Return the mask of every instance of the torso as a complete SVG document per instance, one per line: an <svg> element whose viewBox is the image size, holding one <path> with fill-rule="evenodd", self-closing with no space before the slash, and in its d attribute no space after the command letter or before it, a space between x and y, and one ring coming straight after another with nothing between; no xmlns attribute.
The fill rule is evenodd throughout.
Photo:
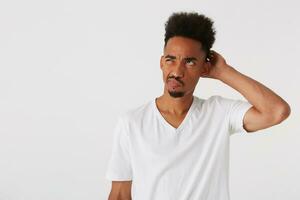
<svg viewBox="0 0 300 200"><path fill-rule="evenodd" d="M158 100L157 102L156 100L156 104L159 111L165 120L171 125L175 128L178 128L183 121L188 111L187 111L183 114L181 115L177 115L177 116L174 114L169 113L161 110L159 104ZM160 98L156 99L159 100L159 99Z"/></svg>
<svg viewBox="0 0 300 200"><path fill-rule="evenodd" d="M182 116L176 116L171 114L167 114L160 111L160 112L166 121L175 128L178 128L184 119L186 115L186 113Z"/></svg>
<svg viewBox="0 0 300 200"><path fill-rule="evenodd" d="M229 106L228 102L217 102L218 99L212 98L206 101L195 98L195 102L191 108L191 112L183 113L171 113L166 110L166 103L162 103L158 101L158 107L153 100L142 109L140 108L130 114L130 118L123 120L124 124L124 129L120 128L121 131L127 130L128 137L124 137L130 146L129 151L128 161L133 167L127 169L133 169L134 179L132 189L132 194L133 200L141 199L145 200L162 199L187 199L194 200L199 199L214 200L218 199L229 200L228 184L228 172L229 140L228 125L226 120ZM124 168L120 165L121 161L114 166L120 166L120 175L124 172ZM124 153L120 147L120 154Z"/></svg>

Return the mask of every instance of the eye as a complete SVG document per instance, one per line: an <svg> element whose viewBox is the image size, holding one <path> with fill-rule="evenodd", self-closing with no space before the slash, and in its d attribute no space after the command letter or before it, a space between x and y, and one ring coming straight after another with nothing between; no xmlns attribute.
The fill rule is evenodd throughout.
<svg viewBox="0 0 300 200"><path fill-rule="evenodd" d="M170 63L174 60L171 59L167 59L164 61Z"/></svg>
<svg viewBox="0 0 300 200"><path fill-rule="evenodd" d="M187 66L194 66L196 63L195 62L191 60L188 60L185 62L189 65Z"/></svg>

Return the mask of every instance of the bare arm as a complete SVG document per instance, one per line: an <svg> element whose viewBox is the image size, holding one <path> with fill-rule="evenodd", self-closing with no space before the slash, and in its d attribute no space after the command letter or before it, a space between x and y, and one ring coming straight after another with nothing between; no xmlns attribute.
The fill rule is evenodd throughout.
<svg viewBox="0 0 300 200"><path fill-rule="evenodd" d="M288 103L270 89L265 86L257 81L239 72L231 66L227 64L224 58L220 54L215 51L212 51L213 53L211 62L206 63L207 67L207 72L201 76L211 78L217 79L221 81L236 90L241 94L253 105L245 114L243 123L244 127L248 132L252 132L272 126L278 124L284 120L290 115L291 109Z"/></svg>
<svg viewBox="0 0 300 200"><path fill-rule="evenodd" d="M253 106L246 112L244 119L244 127L248 132L252 132L272 126L278 124L288 117L290 113L290 108L287 102L284 100L270 89L265 86L257 81L239 72L229 65L223 72L220 78L221 81L233 88L243 95Z"/></svg>
<svg viewBox="0 0 300 200"><path fill-rule="evenodd" d="M109 195L108 200L131 200L131 189L132 181L112 181L112 187Z"/></svg>

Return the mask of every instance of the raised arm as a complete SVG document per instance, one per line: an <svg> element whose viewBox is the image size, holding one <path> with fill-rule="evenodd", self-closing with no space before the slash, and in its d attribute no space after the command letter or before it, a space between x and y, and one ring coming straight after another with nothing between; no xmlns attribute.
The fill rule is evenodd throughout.
<svg viewBox="0 0 300 200"><path fill-rule="evenodd" d="M204 77L212 78L217 79L221 81L236 90L241 94L253 105L245 114L243 123L244 127L248 132L252 132L272 126L278 124L287 118L290 114L291 110L289 104L283 99L273 91L257 81L239 72L231 66L227 64L225 60L221 55L214 51L213 51L213 58L211 62L207 64L208 69L208 73L203 76Z"/></svg>

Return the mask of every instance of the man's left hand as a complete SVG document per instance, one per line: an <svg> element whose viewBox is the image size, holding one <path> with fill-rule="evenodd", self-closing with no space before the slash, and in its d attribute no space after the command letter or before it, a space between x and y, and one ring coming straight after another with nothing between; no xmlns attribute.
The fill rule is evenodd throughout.
<svg viewBox="0 0 300 200"><path fill-rule="evenodd" d="M213 50L211 50L211 56L210 61L205 63L206 67L207 70L201 76L201 77L217 79L221 79L220 78L223 72L231 67L231 66L228 65L225 60L220 54Z"/></svg>

